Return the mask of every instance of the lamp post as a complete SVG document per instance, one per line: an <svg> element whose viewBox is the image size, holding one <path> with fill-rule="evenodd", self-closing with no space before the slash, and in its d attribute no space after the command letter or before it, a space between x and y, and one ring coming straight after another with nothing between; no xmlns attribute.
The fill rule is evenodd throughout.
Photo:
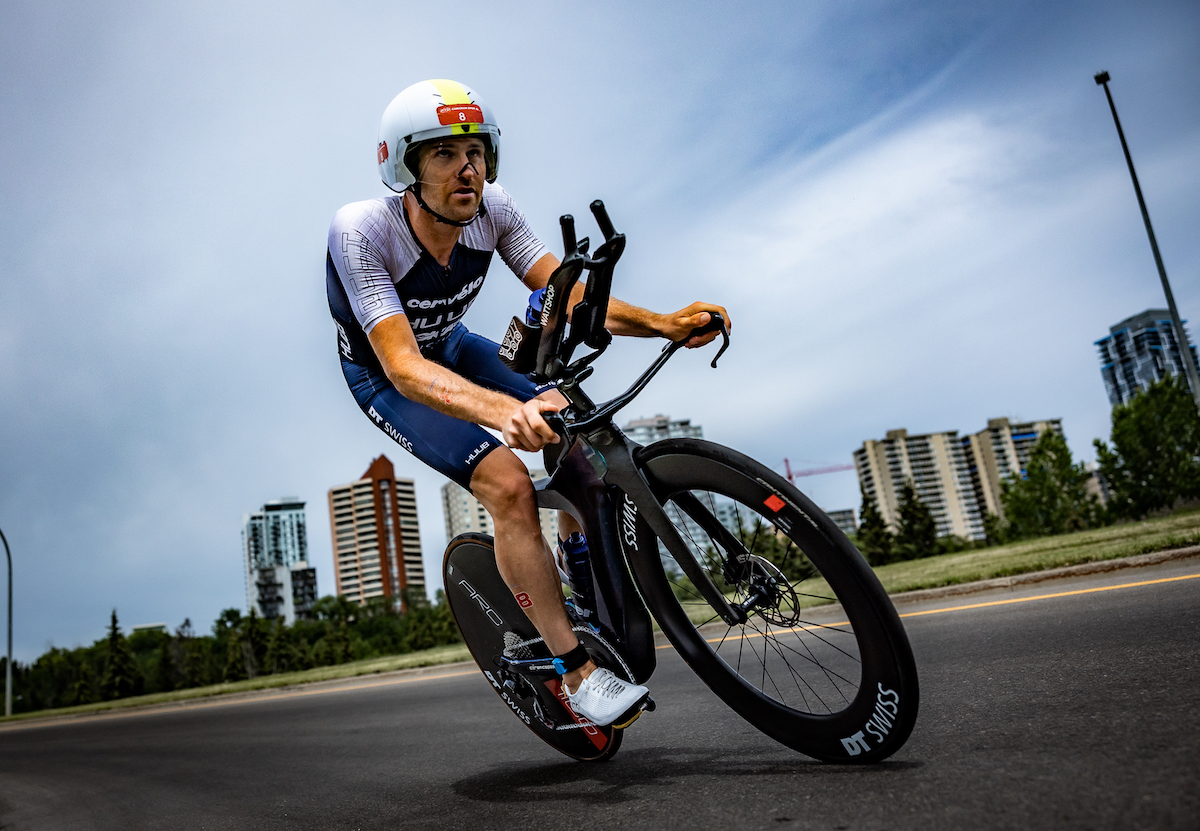
<svg viewBox="0 0 1200 831"><path fill-rule="evenodd" d="M5 716L11 716L12 712L12 568L11 551L1 529L0 531L0 541L3 541L7 557L8 567L8 581L7 648L5 698Z"/></svg>
<svg viewBox="0 0 1200 831"><path fill-rule="evenodd" d="M1103 86L1115 124L1129 170L1167 302L1188 381L1198 408L1200 410L1200 379L1172 293L1163 261L1160 254L1147 209L1131 157L1108 84L1110 76L1106 70L1094 75L1095 84Z"/></svg>

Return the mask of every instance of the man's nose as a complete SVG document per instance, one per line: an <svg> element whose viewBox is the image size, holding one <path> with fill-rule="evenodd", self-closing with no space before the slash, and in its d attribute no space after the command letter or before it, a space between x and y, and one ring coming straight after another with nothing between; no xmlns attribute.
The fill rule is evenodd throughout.
<svg viewBox="0 0 1200 831"><path fill-rule="evenodd" d="M461 178L467 178L467 171L469 170L477 176L479 175L478 169L474 165L474 163L468 160L458 172L457 176Z"/></svg>

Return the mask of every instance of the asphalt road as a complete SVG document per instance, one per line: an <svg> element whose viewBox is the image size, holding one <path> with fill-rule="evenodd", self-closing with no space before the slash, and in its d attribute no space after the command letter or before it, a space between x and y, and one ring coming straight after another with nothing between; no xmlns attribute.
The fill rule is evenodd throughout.
<svg viewBox="0 0 1200 831"><path fill-rule="evenodd" d="M1200 559L901 607L922 673L922 712L911 740L892 760L866 769L815 763L761 736L718 701L668 648L651 685L660 706L631 728L617 757L609 763L581 764L556 755L514 719L476 671L454 666L420 676L381 676L153 711L0 727L0 829L681 828L1199 828L1200 803Z"/></svg>

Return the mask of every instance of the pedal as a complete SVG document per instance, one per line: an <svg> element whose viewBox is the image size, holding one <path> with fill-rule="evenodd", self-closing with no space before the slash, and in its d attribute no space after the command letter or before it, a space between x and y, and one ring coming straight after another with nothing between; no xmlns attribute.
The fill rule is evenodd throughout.
<svg viewBox="0 0 1200 831"><path fill-rule="evenodd" d="M619 723L614 722L611 726L615 729L626 729L636 721L644 712L653 712L656 708L656 704L648 694L642 701L633 714L623 722Z"/></svg>
<svg viewBox="0 0 1200 831"><path fill-rule="evenodd" d="M614 723L610 726L614 729L618 729L623 730L627 728L631 725L640 717L644 710L639 709L631 718L621 723Z"/></svg>

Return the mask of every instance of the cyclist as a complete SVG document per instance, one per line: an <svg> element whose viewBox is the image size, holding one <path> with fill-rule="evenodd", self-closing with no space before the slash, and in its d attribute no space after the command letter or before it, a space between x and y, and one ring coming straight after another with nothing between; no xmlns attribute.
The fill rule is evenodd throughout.
<svg viewBox="0 0 1200 831"><path fill-rule="evenodd" d="M384 110L376 155L382 181L399 195L348 204L335 214L328 236L327 294L338 333L342 369L357 403L376 425L408 451L473 493L494 518L496 563L503 578L554 657L572 710L598 725L626 724L636 718L649 691L594 665L571 629L553 556L541 534L534 491L526 467L509 448L533 452L560 440L541 415L566 405L565 398L549 385L538 386L507 368L498 357L496 343L468 331L460 321L480 290L494 250L531 291L545 287L559 262L537 238L509 195L496 182L500 157L500 130L490 111L472 89L449 80L427 80L406 88ZM615 334L680 340L719 312L729 321L724 307L698 302L672 314L656 314L611 298L605 327ZM717 334L691 338L688 347L703 346ZM561 514L564 534L579 527L565 514ZM572 296L572 305L582 297L582 283ZM503 444L483 427L501 432Z"/></svg>

